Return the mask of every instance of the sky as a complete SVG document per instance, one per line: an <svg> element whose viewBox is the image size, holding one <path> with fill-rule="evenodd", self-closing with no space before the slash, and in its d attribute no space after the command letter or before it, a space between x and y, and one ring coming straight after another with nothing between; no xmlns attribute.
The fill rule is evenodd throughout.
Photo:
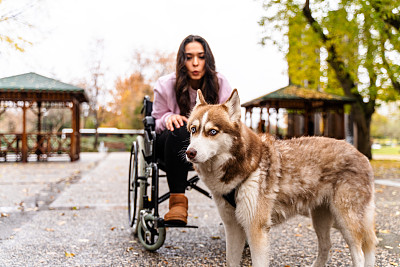
<svg viewBox="0 0 400 267"><path fill-rule="evenodd" d="M132 71L130 60L135 49L149 52L156 51L175 54L182 40L189 34L196 34L205 38L211 47L216 61L217 71L225 76L233 88L237 88L242 103L278 89L288 84L287 65L283 55L274 45L261 46L259 42L263 36L263 29L257 23L265 12L261 0L204 0L200 1L184 0L40 0L32 9L24 14L24 18L35 26L31 28L15 25L4 29L19 34L34 44L27 46L25 53L9 50L0 54L0 78L29 72L33 72L69 83L76 81L88 76L88 65L94 53L103 53L103 61L107 71L106 82L112 86L118 77L127 77ZM28 0L3 0L0 6L11 8L28 2ZM103 40L104 48L96 51L95 40Z"/></svg>

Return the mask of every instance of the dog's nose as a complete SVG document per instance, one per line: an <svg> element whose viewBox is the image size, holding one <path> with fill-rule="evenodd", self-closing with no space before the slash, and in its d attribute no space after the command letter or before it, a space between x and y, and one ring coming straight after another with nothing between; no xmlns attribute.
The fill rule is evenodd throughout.
<svg viewBox="0 0 400 267"><path fill-rule="evenodd" d="M190 159L194 159L196 157L197 153L197 151L195 149L191 148L189 148L186 152L187 157Z"/></svg>

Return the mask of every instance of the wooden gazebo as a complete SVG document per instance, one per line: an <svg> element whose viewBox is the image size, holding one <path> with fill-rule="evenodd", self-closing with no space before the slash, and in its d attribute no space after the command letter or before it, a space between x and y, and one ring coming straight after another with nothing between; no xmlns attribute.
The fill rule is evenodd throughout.
<svg viewBox="0 0 400 267"><path fill-rule="evenodd" d="M259 116L258 131L271 133L271 110L274 111L276 120L274 133L281 138L287 138L318 135L331 137L341 139L345 139L345 132L344 105L354 103L352 98L330 94L293 85L290 85L265 95L252 100L241 105L246 109L246 118L252 122L253 108L259 108ZM284 135L279 132L278 123L279 113L281 109L285 109L287 113L287 133Z"/></svg>
<svg viewBox="0 0 400 267"><path fill-rule="evenodd" d="M72 162L79 159L80 147L80 136L79 132L80 124L80 104L83 102L88 102L84 89L33 73L28 73L0 79L0 116L10 107L22 108L22 133L6 133L0 132L0 156L7 160L7 155L15 155L17 161L27 162L30 155L37 156L38 160L62 154L68 154ZM41 125L43 109L49 109L54 107L69 108L72 112L72 133L66 136L61 133L56 133L42 132ZM37 115L37 132L27 132L27 125L26 113L29 108Z"/></svg>

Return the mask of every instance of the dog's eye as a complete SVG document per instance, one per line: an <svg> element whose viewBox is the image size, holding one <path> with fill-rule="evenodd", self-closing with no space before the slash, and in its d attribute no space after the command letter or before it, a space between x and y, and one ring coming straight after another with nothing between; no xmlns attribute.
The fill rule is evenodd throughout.
<svg viewBox="0 0 400 267"><path fill-rule="evenodd" d="M218 133L217 130L213 129L212 128L209 132L209 135L214 136Z"/></svg>
<svg viewBox="0 0 400 267"><path fill-rule="evenodd" d="M194 126L190 128L192 134L194 134L196 131L196 126L195 128Z"/></svg>

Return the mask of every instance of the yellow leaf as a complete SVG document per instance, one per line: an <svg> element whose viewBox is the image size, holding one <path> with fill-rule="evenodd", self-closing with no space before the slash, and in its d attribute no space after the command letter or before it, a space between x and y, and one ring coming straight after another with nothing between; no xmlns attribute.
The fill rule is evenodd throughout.
<svg viewBox="0 0 400 267"><path fill-rule="evenodd" d="M70 258L70 257L74 257L75 255L76 254L72 253L65 252L65 257Z"/></svg>
<svg viewBox="0 0 400 267"><path fill-rule="evenodd" d="M379 230L379 233L387 234L391 232L390 231L385 229L386 230Z"/></svg>

